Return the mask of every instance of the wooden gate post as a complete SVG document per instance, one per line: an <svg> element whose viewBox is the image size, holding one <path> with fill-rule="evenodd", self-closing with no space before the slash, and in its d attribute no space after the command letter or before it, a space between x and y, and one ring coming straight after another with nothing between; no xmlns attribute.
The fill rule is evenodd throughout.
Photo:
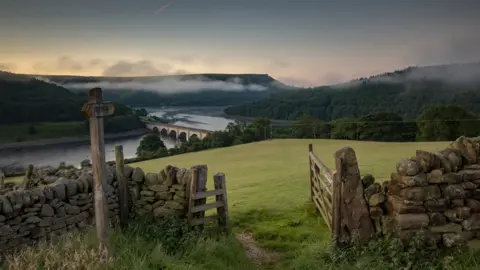
<svg viewBox="0 0 480 270"><path fill-rule="evenodd" d="M104 190L104 185L106 185L106 166L105 153L104 130L104 124L103 117L114 114L114 105L110 102L103 102L102 90L99 88L94 88L89 91L88 103L83 106L82 111L89 119L90 127L90 134L92 158L92 164L94 184L94 188L95 216L97 236L102 252L106 252L108 255L108 228L107 224L108 220L108 210Z"/></svg>
<svg viewBox="0 0 480 270"><path fill-rule="evenodd" d="M128 202L128 185L127 180L125 176L124 166L124 162L123 145L115 145L115 151L116 173L118 185L118 193L120 212L120 223L122 227L126 226L128 222L129 213Z"/></svg>
<svg viewBox="0 0 480 270"><path fill-rule="evenodd" d="M333 242L335 247L339 247L341 243L342 239L342 232L341 228L342 224L342 210L341 212L342 206L342 172L343 168L341 166L341 161L338 159L336 159L336 171L333 172L333 187L332 191L333 195L332 202L332 230Z"/></svg>
<svg viewBox="0 0 480 270"><path fill-rule="evenodd" d="M313 201L314 194L313 187L313 176L312 165L311 154L313 151L313 146L314 145L310 144L308 146L308 157L310 181L310 200Z"/></svg>
<svg viewBox="0 0 480 270"><path fill-rule="evenodd" d="M221 173L217 173L214 177L214 184L215 190L223 190L223 194L216 195L216 202L222 202L223 206L217 208L218 221L220 229L224 232L228 234L230 231L228 221L228 209L227 194L226 189L225 174Z"/></svg>
<svg viewBox="0 0 480 270"><path fill-rule="evenodd" d="M0 170L0 191L4 189L5 179L6 179L5 175L1 169Z"/></svg>
<svg viewBox="0 0 480 270"><path fill-rule="evenodd" d="M208 167L205 165L197 165L192 167L192 176L191 181L189 185L189 196L188 219L191 225L192 220L196 218L203 218L205 215L205 211L201 211L196 213L192 213L191 209L195 206L202 205L206 203L206 197L199 199L195 198L195 194L199 192L206 192L206 187Z"/></svg>

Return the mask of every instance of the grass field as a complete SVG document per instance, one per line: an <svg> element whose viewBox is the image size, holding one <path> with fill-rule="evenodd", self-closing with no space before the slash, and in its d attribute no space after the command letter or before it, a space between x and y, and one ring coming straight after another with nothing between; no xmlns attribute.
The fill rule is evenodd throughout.
<svg viewBox="0 0 480 270"><path fill-rule="evenodd" d="M168 164L180 167L189 167L196 164L207 164L209 168L208 188L213 188L213 174L220 172L225 173L228 191L229 209L232 224L235 230L252 232L255 238L262 247L282 252L286 261L293 260L303 250L311 244L316 244L326 241L330 236L322 219L314 214L311 206L306 206L309 194L307 145L312 142L315 153L332 169L334 162L333 155L336 150L348 145L355 149L360 168L362 174L371 173L379 180L388 179L391 172L395 171L396 162L402 158L414 155L416 149L433 150L440 150L446 146L447 142L423 143L390 143L324 140L303 140L289 139L268 141L181 155L162 159L147 161L131 165L140 167L149 172L158 172Z"/></svg>
<svg viewBox="0 0 480 270"><path fill-rule="evenodd" d="M27 141L43 139L48 139L66 137L77 137L87 135L88 132L83 121L77 122L51 122L37 123L32 125L28 124L0 125L0 143L24 141ZM33 126L33 129L30 127Z"/></svg>
<svg viewBox="0 0 480 270"><path fill-rule="evenodd" d="M339 257L332 257L327 247L330 235L323 221L308 201L309 192L307 146L312 143L316 154L332 169L334 164L333 153L344 146L350 146L355 149L362 174L371 173L380 181L387 179L395 169L396 162L402 158L413 156L417 149L432 151L443 149L448 143L444 142L424 143L389 143L325 140L306 140L288 139L267 141L181 155L138 163L130 166L139 166L147 172L160 172L167 164L185 168L198 164L207 164L209 169L208 187L213 188L213 173L225 172L228 194L230 223L234 233L251 233L260 247L279 253L282 258L272 264L260 268L293 269L378 269L397 269L403 261L393 260L387 256L399 256L404 259L408 256L416 256L423 261L426 255L419 253L412 254L406 253L398 254L398 250L392 251L389 247L378 245L369 247L368 250L354 250ZM251 269L242 251L232 238L228 238L219 243L202 242L179 259L184 267L167 269L187 269L186 265L194 264L193 269ZM449 262L425 260L426 266L420 265L411 269L444 269L431 267L440 265L444 267L451 261L461 260L463 264L445 269L477 269L480 265L478 257L467 254L460 258L445 257ZM131 247L118 250L119 255L131 252ZM153 268L135 268L139 269L155 269ZM137 239L131 243L135 245ZM121 259L123 264L128 263Z"/></svg>

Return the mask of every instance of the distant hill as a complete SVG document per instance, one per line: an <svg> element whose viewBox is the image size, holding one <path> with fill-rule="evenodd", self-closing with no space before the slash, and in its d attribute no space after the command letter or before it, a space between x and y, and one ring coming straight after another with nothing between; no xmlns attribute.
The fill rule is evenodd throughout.
<svg viewBox="0 0 480 270"><path fill-rule="evenodd" d="M272 93L295 89L278 81L266 74L189 74L186 75L152 76L144 77L105 77L49 75L30 75L62 86L76 92L82 92L94 87L100 87L104 90L106 99L134 106L152 107L157 106L223 106L255 101L267 97Z"/></svg>
<svg viewBox="0 0 480 270"><path fill-rule="evenodd" d="M83 105L88 99L86 93L74 93L63 87L26 75L16 74L5 72L0 72L0 125L10 124L69 121L83 121L85 118L80 111ZM115 103L115 116L133 116L132 110L123 104ZM109 130L111 121L106 121L109 122L108 128ZM132 120L122 119L126 122Z"/></svg>
<svg viewBox="0 0 480 270"><path fill-rule="evenodd" d="M225 112L230 115L253 117L267 117L275 119L293 120L304 114L311 115L324 120L331 120L344 117L359 117L378 112L392 112L406 119L412 119L419 115L428 105L441 104L456 104L461 105L476 113L480 113L480 62L475 63L457 64L423 67L410 67L405 69L372 76L368 78L362 78L341 84L276 93L264 99L227 108Z"/></svg>

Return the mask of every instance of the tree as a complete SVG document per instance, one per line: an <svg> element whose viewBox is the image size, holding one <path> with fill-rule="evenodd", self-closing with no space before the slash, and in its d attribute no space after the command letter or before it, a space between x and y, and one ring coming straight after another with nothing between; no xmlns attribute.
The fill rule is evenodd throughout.
<svg viewBox="0 0 480 270"><path fill-rule="evenodd" d="M252 141L257 141L266 140L271 137L271 121L267 118L257 118L253 120L251 124L247 126L253 136L249 136ZM252 142L250 141L244 141L247 142Z"/></svg>
<svg viewBox="0 0 480 270"><path fill-rule="evenodd" d="M33 135L37 133L36 127L33 125L29 125L28 128L28 134Z"/></svg>
<svg viewBox="0 0 480 270"><path fill-rule="evenodd" d="M136 152L137 156L142 157L150 157L154 155L168 154L168 153L165 146L163 141L162 141L158 135L154 134L147 134L141 140Z"/></svg>
<svg viewBox="0 0 480 270"><path fill-rule="evenodd" d="M374 114L370 114L359 119L357 129L358 136L358 140L383 141L404 141L403 135L404 125L405 123L401 117L393 113L383 112Z"/></svg>
<svg viewBox="0 0 480 270"><path fill-rule="evenodd" d="M146 109L142 108L138 109L134 109L134 112L136 116L146 117L148 115L148 111L147 113Z"/></svg>
<svg viewBox="0 0 480 270"><path fill-rule="evenodd" d="M294 132L294 137L299 138L329 138L330 130L330 125L324 121L317 119L312 116L308 115L304 115L296 119L293 126Z"/></svg>
<svg viewBox="0 0 480 270"><path fill-rule="evenodd" d="M461 106L455 105L437 105L435 106L431 106L424 110L421 115L417 119L417 124L419 132L418 136L418 140L435 141L451 141L463 135L469 137L478 136L480 129L480 122L478 117Z"/></svg>
<svg viewBox="0 0 480 270"><path fill-rule="evenodd" d="M357 134L357 128L358 126L356 122L358 120L351 118L341 118L331 122L333 123L332 124L331 137L333 139L340 139L353 140L357 139L358 135Z"/></svg>

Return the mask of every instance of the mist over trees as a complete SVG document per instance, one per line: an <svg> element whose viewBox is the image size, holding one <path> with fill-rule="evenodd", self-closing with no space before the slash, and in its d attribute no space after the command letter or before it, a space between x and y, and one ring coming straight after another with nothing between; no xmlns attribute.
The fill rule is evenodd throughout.
<svg viewBox="0 0 480 270"><path fill-rule="evenodd" d="M279 92L261 100L229 107L224 111L230 115L257 117L264 117L281 120L294 120L303 115L310 115L316 118L328 121L346 117L357 118L374 113L385 112L391 112L405 119L413 120L428 107L434 105L446 105L453 104L460 105L475 113L480 113L480 83L480 62L470 64L464 64L437 66L405 69L364 78L341 84L314 88Z"/></svg>

